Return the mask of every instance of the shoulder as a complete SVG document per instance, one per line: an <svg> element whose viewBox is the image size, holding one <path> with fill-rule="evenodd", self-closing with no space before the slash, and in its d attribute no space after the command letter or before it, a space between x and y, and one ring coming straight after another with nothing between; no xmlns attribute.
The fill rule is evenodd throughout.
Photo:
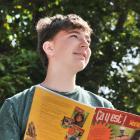
<svg viewBox="0 0 140 140"><path fill-rule="evenodd" d="M36 86L33 86L29 88L22 91L11 97L7 99L6 99L5 103L4 103L7 108L9 108L9 112L11 112L15 117L18 123L19 124L21 125L24 120L25 122L27 118L29 113L32 102L33 97L35 89Z"/></svg>
<svg viewBox="0 0 140 140"><path fill-rule="evenodd" d="M27 99L27 101L31 99L33 97L35 89L35 86L31 86L31 87L26 89L22 91L7 99L5 100L11 103L12 104L22 104L23 101L24 103Z"/></svg>
<svg viewBox="0 0 140 140"><path fill-rule="evenodd" d="M78 86L80 87L78 87L80 92L83 97L83 99L84 97L86 101L89 102L90 105L97 107L103 107L110 108L114 108L111 102L104 98L100 96L95 94L95 93L92 92L84 89L85 88Z"/></svg>
<svg viewBox="0 0 140 140"><path fill-rule="evenodd" d="M9 138L11 134L12 136L10 137L21 137L19 136L24 134L24 133L27 121L27 120L29 113L35 89L35 86L33 86L29 88L7 99L5 101L0 110L0 123L4 128L9 129L9 136ZM6 122L9 125L5 125ZM10 131L11 128L12 131ZM13 131L14 130L16 131Z"/></svg>

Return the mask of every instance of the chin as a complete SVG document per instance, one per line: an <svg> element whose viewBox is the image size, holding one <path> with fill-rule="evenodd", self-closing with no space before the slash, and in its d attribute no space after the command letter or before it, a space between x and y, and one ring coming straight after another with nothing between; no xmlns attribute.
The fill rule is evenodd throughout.
<svg viewBox="0 0 140 140"><path fill-rule="evenodd" d="M88 61L75 61L73 64L73 66L71 66L76 73L81 71L85 69L88 63Z"/></svg>
<svg viewBox="0 0 140 140"><path fill-rule="evenodd" d="M79 72L85 69L86 65L78 65L77 70L77 72Z"/></svg>

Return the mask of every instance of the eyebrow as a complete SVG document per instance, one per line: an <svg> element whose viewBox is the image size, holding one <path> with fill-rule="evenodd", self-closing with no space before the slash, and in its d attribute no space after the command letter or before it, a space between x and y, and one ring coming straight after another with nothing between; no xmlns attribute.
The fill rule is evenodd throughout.
<svg viewBox="0 0 140 140"><path fill-rule="evenodd" d="M68 33L72 33L81 34L77 31L75 31L71 30L73 31L68 31ZM85 35L86 39L90 41L91 43L91 39L89 35Z"/></svg>

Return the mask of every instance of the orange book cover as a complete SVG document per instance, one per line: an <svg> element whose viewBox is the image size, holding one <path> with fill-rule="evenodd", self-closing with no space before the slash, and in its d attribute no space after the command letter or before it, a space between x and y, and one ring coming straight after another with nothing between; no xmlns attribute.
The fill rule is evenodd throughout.
<svg viewBox="0 0 140 140"><path fill-rule="evenodd" d="M61 95L48 90L40 86L36 86L35 92L28 121L27 126L24 137L24 140L140 140L135 138L140 136L140 130L137 128L140 128L140 116L117 110L113 109L101 108L96 108L82 104L74 100L68 98Z"/></svg>
<svg viewBox="0 0 140 140"><path fill-rule="evenodd" d="M91 126L89 133L88 138L87 140L140 140L140 116L126 112L118 110L114 110L105 108L96 108L95 114L94 114Z"/></svg>

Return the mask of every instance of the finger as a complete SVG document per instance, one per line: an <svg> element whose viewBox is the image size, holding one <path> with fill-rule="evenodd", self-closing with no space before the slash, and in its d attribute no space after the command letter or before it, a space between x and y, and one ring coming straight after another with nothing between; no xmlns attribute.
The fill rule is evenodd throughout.
<svg viewBox="0 0 140 140"><path fill-rule="evenodd" d="M33 130L34 132L33 127L33 122L31 122L31 136L34 137L34 133Z"/></svg>
<svg viewBox="0 0 140 140"><path fill-rule="evenodd" d="M28 127L27 133L30 137L30 124L29 122Z"/></svg>
<svg viewBox="0 0 140 140"><path fill-rule="evenodd" d="M36 135L36 131L34 123L33 125L33 132L34 138Z"/></svg>

